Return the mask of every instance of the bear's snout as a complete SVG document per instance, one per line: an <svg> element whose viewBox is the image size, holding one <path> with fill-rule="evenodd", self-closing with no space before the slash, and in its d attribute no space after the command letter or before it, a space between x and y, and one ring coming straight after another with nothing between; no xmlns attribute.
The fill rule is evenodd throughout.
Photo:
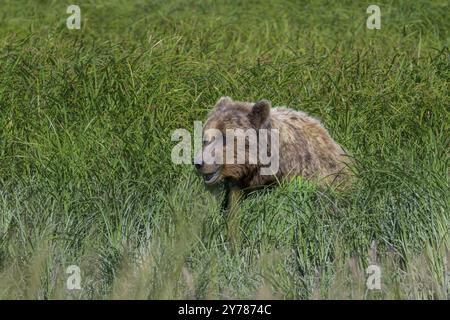
<svg viewBox="0 0 450 320"><path fill-rule="evenodd" d="M201 163L195 163L194 165L196 169L200 171L201 170L203 166L203 162Z"/></svg>

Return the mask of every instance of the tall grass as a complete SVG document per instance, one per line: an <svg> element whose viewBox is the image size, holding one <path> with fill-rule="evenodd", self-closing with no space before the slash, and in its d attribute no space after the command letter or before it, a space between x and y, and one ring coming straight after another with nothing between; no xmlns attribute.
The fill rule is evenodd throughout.
<svg viewBox="0 0 450 320"><path fill-rule="evenodd" d="M245 1L78 1L82 16L82 30L68 30L65 25L67 4L59 1L2 1L0 16L0 298L22 299L194 298L368 299L449 298L450 292L449 90L448 9L447 1L400 1L379 3L382 16L382 30L365 29L367 3L363 1ZM301 179L284 183L278 188L255 192L242 199L237 233L219 207L223 192L210 193L190 167L171 164L171 132L177 128L193 129L193 120L203 120L212 104L223 95L250 102L260 98L308 112L321 119L336 140L347 148L355 158L355 184L346 193L320 189ZM367 290L365 268L370 264L382 267L382 290ZM75 263L82 271L81 290L68 291L66 268Z"/></svg>

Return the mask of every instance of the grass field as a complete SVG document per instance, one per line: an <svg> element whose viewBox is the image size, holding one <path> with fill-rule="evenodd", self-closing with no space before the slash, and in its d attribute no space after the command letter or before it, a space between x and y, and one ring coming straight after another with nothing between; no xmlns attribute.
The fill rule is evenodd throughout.
<svg viewBox="0 0 450 320"><path fill-rule="evenodd" d="M182 298L377 299L450 299L450 212L449 163L450 96L449 1L304 1L282 0L264 1L100 0L48 1L0 0L0 299L178 299ZM317 189L313 184L297 179L274 189L255 192L242 200L239 233L230 232L228 217L220 210L221 199L207 190L191 166L174 165L171 161L172 131L179 128L193 129L194 120L204 120L209 109L222 94L248 101L265 98L277 104L305 111L321 119L334 138L348 149L355 158L355 184L346 192ZM381 290L367 290L365 270L370 263L381 267ZM381 7L381 30L366 29L367 8L372 3ZM81 9L81 30L67 30L67 5L78 4ZM78 265L81 271L81 290L67 290L67 266ZM237 246L230 246L230 238L238 239Z"/></svg>

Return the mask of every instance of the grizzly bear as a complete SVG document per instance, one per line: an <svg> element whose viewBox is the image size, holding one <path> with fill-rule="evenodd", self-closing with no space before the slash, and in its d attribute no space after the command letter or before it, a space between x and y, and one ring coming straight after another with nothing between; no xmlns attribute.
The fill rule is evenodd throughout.
<svg viewBox="0 0 450 320"><path fill-rule="evenodd" d="M223 181L228 181L231 186L241 189L272 185L286 178L300 176L308 180L312 180L321 185L341 185L349 175L349 157L340 145L333 140L319 121L303 112L281 107L272 108L270 102L266 100L261 100L255 103L234 101L229 97L221 97L211 111L203 128L203 151L215 141L206 134L210 128L223 134L222 148L224 154L232 152L235 160L238 148L236 143L232 151L226 148L230 142L227 133L229 129L254 129L257 133L262 129L271 130L276 129L278 133L277 150L273 150L272 139L264 140L271 156L277 153L279 163L276 171L269 175L261 173L264 166L258 161L251 164L248 160L249 153L247 149L244 163L229 162L219 163L206 163L201 160L196 162L195 166L202 175L207 185L213 185ZM245 147L249 148L250 141L246 136L245 141ZM261 137L257 134L258 144Z"/></svg>

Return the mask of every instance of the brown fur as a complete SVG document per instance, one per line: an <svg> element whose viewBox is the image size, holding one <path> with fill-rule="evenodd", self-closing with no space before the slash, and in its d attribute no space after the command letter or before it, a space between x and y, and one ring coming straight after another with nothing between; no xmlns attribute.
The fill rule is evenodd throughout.
<svg viewBox="0 0 450 320"><path fill-rule="evenodd" d="M350 160L343 148L331 138L327 131L318 120L302 112L282 107L272 108L268 101L262 100L255 103L234 101L228 97L222 97L210 113L203 129L216 128L224 134L226 129L233 129L240 128L245 130L251 128L256 129L279 129L279 169L275 176L260 175L260 165L242 164L204 165L198 167L202 174L208 174L221 170L220 180L226 179L239 188L256 187L272 184L284 178L299 176L316 181L320 184L339 185L346 181L349 174L348 165Z"/></svg>

